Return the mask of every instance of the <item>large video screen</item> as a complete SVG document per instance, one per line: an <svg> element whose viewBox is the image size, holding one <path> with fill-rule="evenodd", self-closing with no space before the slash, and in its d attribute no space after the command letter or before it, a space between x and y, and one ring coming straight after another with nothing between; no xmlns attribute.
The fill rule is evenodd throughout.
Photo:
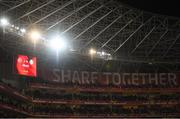
<svg viewBox="0 0 180 119"><path fill-rule="evenodd" d="M37 61L36 57L29 57L25 55L18 55L18 57L16 59L16 68L17 72L19 75L30 76L35 77L37 76L36 65Z"/></svg>

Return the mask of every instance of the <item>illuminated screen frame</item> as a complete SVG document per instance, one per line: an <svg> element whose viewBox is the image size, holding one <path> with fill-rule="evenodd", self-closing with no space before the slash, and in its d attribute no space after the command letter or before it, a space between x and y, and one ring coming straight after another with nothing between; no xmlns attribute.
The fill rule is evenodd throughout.
<svg viewBox="0 0 180 119"><path fill-rule="evenodd" d="M17 55L17 57L15 59L15 69L17 74L19 75L33 77L37 77L37 57L33 56L33 57L25 55Z"/></svg>

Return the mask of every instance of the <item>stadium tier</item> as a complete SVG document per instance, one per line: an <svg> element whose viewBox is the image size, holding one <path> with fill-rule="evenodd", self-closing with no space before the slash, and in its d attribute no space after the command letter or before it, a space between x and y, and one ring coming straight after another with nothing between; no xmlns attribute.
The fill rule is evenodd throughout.
<svg viewBox="0 0 180 119"><path fill-rule="evenodd" d="M29 56L16 55L18 56L12 56L15 64L12 63L4 64L6 68L1 70L0 97L1 103L0 108L2 117L83 117L81 118L90 117L102 118L109 117L154 117L179 117L180 111L178 107L180 106L180 91L177 73L122 73L98 72L75 70L77 71L67 70L61 70L61 68L51 68L47 65L41 68L41 64L38 64L38 57L36 61L38 68L34 71L36 75L32 76L25 72L31 70L27 68L28 62L26 65L22 64L17 64L20 58ZM22 68L19 73L18 65L22 65ZM12 73L8 71L12 68Z"/></svg>
<svg viewBox="0 0 180 119"><path fill-rule="evenodd" d="M92 69L85 67L78 61L70 62L66 60L57 64L57 62L43 60L43 57L38 56L37 58L35 54L29 55L21 55L8 53L8 58L3 58L8 62L2 62L0 69L1 82L0 85L0 112L2 117L75 117L80 117L84 118L88 117L101 118L110 117L108 118L117 117L179 117L180 111L179 107L180 105L180 96L179 77L178 73L170 72L164 70L164 72L155 72L151 71L150 73L146 72L141 73L139 72L133 73L133 70L125 70L121 72L99 71L95 71ZM78 56L79 59L83 58L87 62L91 62L88 57ZM98 62L99 59L94 59L94 62ZM62 61L61 57L59 61Z"/></svg>

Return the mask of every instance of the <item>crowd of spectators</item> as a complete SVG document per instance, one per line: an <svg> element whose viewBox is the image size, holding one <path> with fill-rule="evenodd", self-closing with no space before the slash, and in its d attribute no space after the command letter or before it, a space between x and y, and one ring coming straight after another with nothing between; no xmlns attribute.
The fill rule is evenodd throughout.
<svg viewBox="0 0 180 119"><path fill-rule="evenodd" d="M144 93L140 94L133 93L135 94L131 94L113 93L102 93L82 92L76 93L78 92L73 93L60 91L54 92L46 90L34 90L30 92L27 92L27 95L31 96L34 99L45 100L43 99L50 100L69 100L67 101L72 100L91 101L97 102L101 101L102 102L143 102L141 103L146 102L175 102L179 103L180 98L180 94L164 94L152 93L148 94Z"/></svg>
<svg viewBox="0 0 180 119"><path fill-rule="evenodd" d="M6 105L14 108L22 111L30 112L32 108L31 104L28 102L27 102L20 100L17 98L12 97L12 96L2 92L0 94L0 102L1 104L5 104Z"/></svg>
<svg viewBox="0 0 180 119"><path fill-rule="evenodd" d="M122 115L126 116L131 115L140 115L155 116L153 117L160 116L177 115L180 113L180 109L179 111L178 107L169 107L153 106L155 107L142 106L130 107L132 106L127 107L119 106L114 106L106 105L108 106L87 105L57 105L59 106L51 105L35 105L34 109L36 113L41 114L62 115L60 114L67 115L104 115L117 115L122 116Z"/></svg>
<svg viewBox="0 0 180 119"><path fill-rule="evenodd" d="M162 116L162 117L170 115L178 115L180 114L180 110L178 107L179 105L135 105L117 105L119 106L111 104L105 105L98 105L74 104L45 104L35 103L23 101L13 97L9 94L1 92L0 95L0 100L1 104L5 104L21 111L24 111L32 114L51 115L94 115L105 115L103 116L112 115L122 115L126 116L131 115L139 115L154 116L154 117L158 116ZM178 102L180 98L180 94L172 93L174 94L145 94L137 94L139 93L135 94L110 93L80 92L76 92L56 91L39 89L36 90L28 91L25 90L24 95L33 97L33 99L38 99L61 100L59 99L66 100L70 100L74 101L77 100L92 101L97 102L95 101L124 102L132 101L137 102L141 102L150 101L148 102L157 101L155 102L167 101L167 102L172 100Z"/></svg>
<svg viewBox="0 0 180 119"><path fill-rule="evenodd" d="M32 84L37 84L51 87L55 88L62 87L69 88L67 87L74 88L78 88L76 87L83 88L113 88L128 89L140 89L144 88L146 89L161 88L179 88L179 85L175 86L170 85L172 84L166 85L157 85L153 84L149 85L151 84L137 85L139 86L135 85L120 85L118 86L110 84L109 85L95 84L89 84L91 85L85 84L87 85L83 84L84 85L80 84L74 84L69 82L67 83L60 83L48 80L40 80L40 79L35 81L33 80L29 80L29 82L27 83Z"/></svg>

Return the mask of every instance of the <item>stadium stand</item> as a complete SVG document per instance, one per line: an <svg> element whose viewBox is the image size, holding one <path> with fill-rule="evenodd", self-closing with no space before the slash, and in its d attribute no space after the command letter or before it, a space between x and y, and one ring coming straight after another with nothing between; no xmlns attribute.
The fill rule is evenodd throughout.
<svg viewBox="0 0 180 119"><path fill-rule="evenodd" d="M147 12L129 7L116 0L0 0L0 118L10 118L14 117L19 118L58 118L62 117L67 118L180 118L180 68L179 55L180 35L179 18L170 17Z"/></svg>

